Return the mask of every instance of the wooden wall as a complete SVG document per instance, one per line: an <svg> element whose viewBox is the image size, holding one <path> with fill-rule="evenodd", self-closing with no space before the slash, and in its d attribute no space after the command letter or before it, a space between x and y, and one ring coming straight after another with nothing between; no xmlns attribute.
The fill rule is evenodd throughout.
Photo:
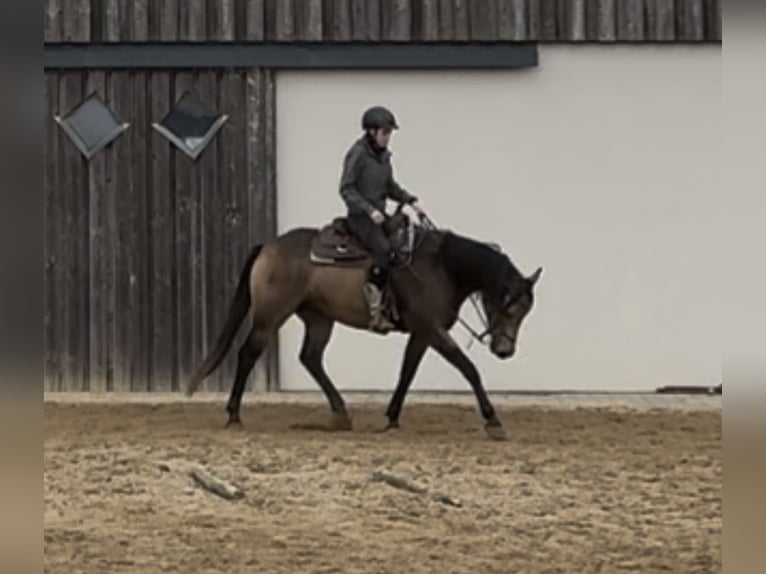
<svg viewBox="0 0 766 574"><path fill-rule="evenodd" d="M219 331L249 247L274 235L276 228L274 141L274 79L271 70L240 71L170 72L94 72L46 73L44 93L46 130L44 155L46 288L45 320L46 390L176 390L200 359ZM195 164L151 128L187 88L217 112L229 114L229 120ZM95 90L131 129L87 162L52 118L66 112ZM229 389L236 358L230 357L219 374L207 382L207 390ZM262 385L268 379L262 369L257 379ZM265 360L266 370L273 368L274 361Z"/></svg>
<svg viewBox="0 0 766 574"><path fill-rule="evenodd" d="M381 41L519 41L582 42L701 41L720 42L722 37L722 0L45 0L45 42L130 41Z"/></svg>

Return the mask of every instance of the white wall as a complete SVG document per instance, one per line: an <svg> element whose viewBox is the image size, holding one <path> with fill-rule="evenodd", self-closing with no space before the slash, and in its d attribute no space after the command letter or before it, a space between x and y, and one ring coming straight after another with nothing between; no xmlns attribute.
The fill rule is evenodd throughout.
<svg viewBox="0 0 766 574"><path fill-rule="evenodd" d="M382 103L396 110L402 129L393 142L395 168L402 184L421 197L435 221L469 236L500 243L527 274L540 264L546 269L538 289L537 305L524 326L516 358L501 363L479 345L470 349L490 389L648 389L667 384L707 384L721 381L718 262L711 257L718 222L716 202L723 191L719 172L721 76L721 49L716 46L541 47L539 69L503 72L283 72L278 75L278 181L280 230L299 225L321 225L344 210L336 188L343 154L358 132L358 116L367 105ZM328 370L340 389L391 389L395 383L404 339L394 335L387 339L338 328L328 351ZM303 330L294 319L283 330L281 338L281 376L285 389L317 388L295 359ZM467 390L467 384L437 356L429 354L414 388ZM454 330L461 342L469 341L458 325Z"/></svg>

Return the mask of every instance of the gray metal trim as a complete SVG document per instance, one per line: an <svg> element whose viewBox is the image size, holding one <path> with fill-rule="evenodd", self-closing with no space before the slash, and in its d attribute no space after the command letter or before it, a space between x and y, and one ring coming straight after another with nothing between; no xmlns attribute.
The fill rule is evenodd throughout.
<svg viewBox="0 0 766 574"><path fill-rule="evenodd" d="M63 117L55 115L53 119L67 135L72 142L87 160L92 159L96 154L114 141L131 126L129 123L122 123L116 129L105 136L100 140L96 144L92 149L89 149L80 138L78 134L67 124Z"/></svg>
<svg viewBox="0 0 766 574"><path fill-rule="evenodd" d="M356 43L99 43L85 44L63 43L44 43L44 69L134 69L237 68L261 67L283 69L505 69L538 66L537 45L532 43Z"/></svg>
<svg viewBox="0 0 766 574"><path fill-rule="evenodd" d="M183 140L159 123L152 123L152 128L162 135L193 161L196 161L228 119L229 115L221 115L210 128L200 143L200 145L193 149L189 148Z"/></svg>

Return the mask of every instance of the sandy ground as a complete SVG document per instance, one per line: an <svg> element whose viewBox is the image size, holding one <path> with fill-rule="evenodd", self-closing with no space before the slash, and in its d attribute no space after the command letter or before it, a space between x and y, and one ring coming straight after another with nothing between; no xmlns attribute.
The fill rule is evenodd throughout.
<svg viewBox="0 0 766 574"><path fill-rule="evenodd" d="M353 405L354 432L330 433L290 429L293 422L324 421L327 410L320 403L268 401L245 406L243 430L224 430L223 403L161 401L156 403L46 402L44 458L45 564L46 573L312 573L578 573L641 572L714 573L721 572L722 494L721 409L673 410L668 409L560 408L505 404L499 410L510 434L507 442L488 440L470 403L414 401L405 408L401 429L392 434L376 434L383 423L380 404ZM190 461L243 488L244 499L229 502L199 488L178 467ZM430 489L428 494L412 494L371 479L379 468ZM440 492L460 501L459 509L431 499L430 492ZM161 469L162 462L171 462L171 471Z"/></svg>

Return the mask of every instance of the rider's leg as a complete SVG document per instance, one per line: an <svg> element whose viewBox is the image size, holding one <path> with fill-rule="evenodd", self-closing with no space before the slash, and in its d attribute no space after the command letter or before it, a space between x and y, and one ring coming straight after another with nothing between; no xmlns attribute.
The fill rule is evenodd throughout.
<svg viewBox="0 0 766 574"><path fill-rule="evenodd" d="M375 330L386 331L395 327L386 318L383 313L382 295L387 283L390 269L391 253L390 243L381 226L377 225L367 216L350 215L348 221L350 230L355 234L360 241L371 253L373 257L373 265L364 291L370 311L370 327Z"/></svg>

